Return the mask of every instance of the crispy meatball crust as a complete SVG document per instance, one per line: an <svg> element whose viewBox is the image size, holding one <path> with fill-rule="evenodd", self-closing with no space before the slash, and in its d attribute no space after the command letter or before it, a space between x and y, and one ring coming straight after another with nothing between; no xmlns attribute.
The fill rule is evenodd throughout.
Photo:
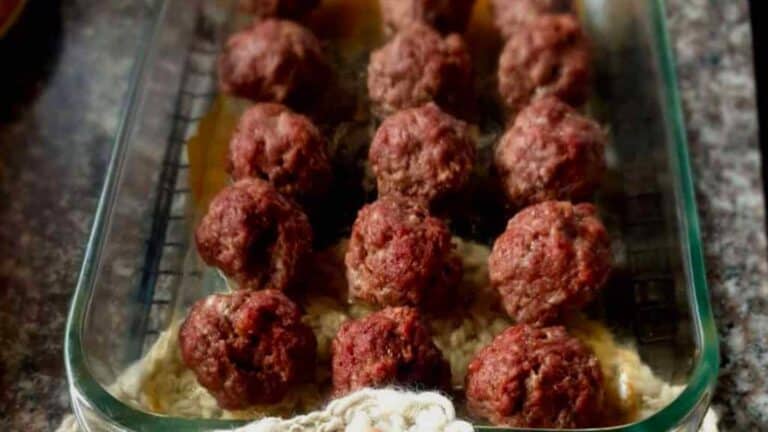
<svg viewBox="0 0 768 432"><path fill-rule="evenodd" d="M302 202L319 198L325 195L331 183L331 166L326 153L327 143L317 128L309 118L293 112L283 105L271 103L259 103L248 109L241 117L229 145L229 172L235 180L250 177L260 178L268 181L281 193Z"/></svg>
<svg viewBox="0 0 768 432"><path fill-rule="evenodd" d="M513 427L574 428L597 426L596 421L599 417L603 401L603 376L597 359L590 349L575 338L567 334L563 327L536 328L522 324L508 328L477 353L469 365L466 380L466 394L468 406L471 412L498 425Z"/></svg>
<svg viewBox="0 0 768 432"><path fill-rule="evenodd" d="M417 107L433 101L449 112L460 117L465 117L472 98L472 69L470 57L464 42L458 34L452 34L444 38L434 30L424 24L413 24L398 32L388 43L371 54L367 80L369 96L375 106L374 110L378 114L384 116L402 109Z"/></svg>
<svg viewBox="0 0 768 432"><path fill-rule="evenodd" d="M549 200L560 200L581 201L589 198L598 187L605 170L605 149L608 137L596 122L581 115L568 105L551 96L536 100L521 111L516 118L513 126L502 136L495 150L495 166L505 192L510 203L517 208Z"/></svg>
<svg viewBox="0 0 768 432"><path fill-rule="evenodd" d="M611 267L611 254L609 238L594 206L586 203L574 205L563 201L547 201L526 208L510 219L505 230L495 241L488 262L491 283L501 296L503 306L509 315L518 322L542 325L555 322L561 318L564 313L582 308L596 297L608 278Z"/></svg>
<svg viewBox="0 0 768 432"><path fill-rule="evenodd" d="M312 330L301 322L301 314L297 306L282 293L272 290L258 291L237 291L230 295L214 294L195 303L180 330L179 341L183 361L195 374L199 383L215 397L220 407L227 409L240 409L256 404L267 404L279 402L294 385L312 379L317 344Z"/></svg>
<svg viewBox="0 0 768 432"><path fill-rule="evenodd" d="M258 179L249 178L240 180L219 192L210 204L207 212L196 229L196 243L199 254L207 264L217 267L226 275L236 281L241 289L269 289L284 290L291 286L311 249L312 241L312 232L308 219L298 206L278 193L269 183Z"/></svg>
<svg viewBox="0 0 768 432"><path fill-rule="evenodd" d="M304 15L316 7L320 2L320 0L240 0L239 4L242 11L249 13L262 18L272 17L289 18L298 18Z"/></svg>
<svg viewBox="0 0 768 432"><path fill-rule="evenodd" d="M513 113L518 111L532 99L546 95L553 95L570 104L576 106L583 104L588 96L591 77L591 58L589 44L577 19L569 14L542 16L522 27L511 36L504 47L499 61L498 76L499 93L503 103L509 112Z"/></svg>
<svg viewBox="0 0 768 432"><path fill-rule="evenodd" d="M359 212L353 227L345 260L350 297L368 303L385 306L422 306L433 311L443 306L451 297L452 290L461 278L461 262L455 254L450 231L443 221L429 215L427 209L416 203L405 199L393 197L382 197L374 203L364 206Z"/></svg>
<svg viewBox="0 0 768 432"><path fill-rule="evenodd" d="M345 394L364 387L378 387L390 385L401 385L422 388L446 390L450 388L451 377L450 366L434 343L429 330L421 321L417 310L409 307L393 307L384 309L359 320L345 322L340 328L332 344L332 373L334 392L337 396Z"/></svg>
<svg viewBox="0 0 768 432"><path fill-rule="evenodd" d="M415 23L424 23L443 33L461 33L465 30L473 8L474 0L379 0L383 23L386 31L393 32Z"/></svg>
<svg viewBox="0 0 768 432"><path fill-rule="evenodd" d="M510 38L518 31L520 27L544 15L569 13L573 12L573 0L491 0L491 5L493 13L495 25L505 40Z"/></svg>
<svg viewBox="0 0 768 432"><path fill-rule="evenodd" d="M325 61L319 41L309 30L291 21L274 19L267 19L255 22L250 28L237 33L230 37L219 60L219 82L222 92L256 101L285 103L292 106L300 104L299 98L311 99L325 83L329 75L329 68Z"/></svg>
<svg viewBox="0 0 768 432"><path fill-rule="evenodd" d="M470 133L468 125L446 113L432 102L421 107L403 110L387 118L381 125L374 136L369 152L369 161L377 180L379 195L396 194L412 198L421 202L428 203L445 195L462 189L469 179L475 156L475 143Z"/></svg>

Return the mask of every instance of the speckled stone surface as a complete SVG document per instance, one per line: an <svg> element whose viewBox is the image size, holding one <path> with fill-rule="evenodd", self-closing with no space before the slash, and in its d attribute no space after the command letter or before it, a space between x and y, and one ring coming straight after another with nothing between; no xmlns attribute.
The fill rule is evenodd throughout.
<svg viewBox="0 0 768 432"><path fill-rule="evenodd" d="M0 347L0 431L53 431L69 408L62 351L63 334L68 304L76 281L119 115L147 3L134 0L91 1L87 0L32 0L22 19L0 46L0 180Z"/></svg>
<svg viewBox="0 0 768 432"><path fill-rule="evenodd" d="M31 0L28 15L7 41L0 42L0 55L23 44L27 49L15 52L13 65L0 68L0 192L0 345L0 430L53 431L69 408L62 358L62 338L68 302L75 282L105 169L139 35L146 17L146 1ZM723 431L768 430L768 385L764 372L768 367L768 268L758 150L750 33L747 1L668 0L669 23L676 54L695 175L712 298L722 339L723 360L722 375L715 399Z"/></svg>
<svg viewBox="0 0 768 432"><path fill-rule="evenodd" d="M766 257L765 223L758 145L748 1L713 2L705 0L667 1L670 17L669 24L676 52L690 148L696 179L697 195L712 301L721 338L722 371L715 397L715 408L721 415L721 425L725 431L768 430L768 383L765 372L768 368L768 261Z"/></svg>

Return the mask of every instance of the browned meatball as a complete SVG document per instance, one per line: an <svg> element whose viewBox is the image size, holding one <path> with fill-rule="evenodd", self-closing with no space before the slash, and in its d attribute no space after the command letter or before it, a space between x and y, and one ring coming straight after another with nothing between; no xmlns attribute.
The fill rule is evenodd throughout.
<svg viewBox="0 0 768 432"><path fill-rule="evenodd" d="M424 23L444 33L459 32L464 32L470 17L475 0L379 0L383 23L387 31L396 31L416 22Z"/></svg>
<svg viewBox="0 0 768 432"><path fill-rule="evenodd" d="M434 344L429 329L421 322L418 310L407 307L386 308L359 320L345 322L340 328L332 344L332 371L334 394L342 395L363 387L378 387L390 385L402 385L420 388L445 390L449 389L451 377L450 367L440 351Z"/></svg>
<svg viewBox="0 0 768 432"><path fill-rule="evenodd" d="M506 108L511 112L516 112L532 99L545 95L553 95L570 104L576 106L583 104L588 97L591 75L591 63L589 44L576 18L569 14L542 16L522 27L511 36L503 49L499 62L498 77L499 93Z"/></svg>
<svg viewBox="0 0 768 432"><path fill-rule="evenodd" d="M219 81L221 90L226 93L256 101L279 102L291 105L299 104L299 98L311 99L324 84L328 77L328 67L324 59L319 41L309 30L291 21L272 19L257 21L249 28L233 35L228 41L219 61Z"/></svg>
<svg viewBox="0 0 768 432"><path fill-rule="evenodd" d="M377 179L379 195L396 194L408 197L427 203L461 189L470 177L475 155L475 143L470 133L468 125L446 113L432 102L421 107L403 110L387 118L381 125L374 136L369 152L369 159L372 170Z"/></svg>
<svg viewBox="0 0 768 432"><path fill-rule="evenodd" d="M594 299L607 280L611 267L611 255L609 238L594 206L586 203L574 205L564 201L546 201L526 208L510 219L505 230L495 241L489 259L489 272L491 283L501 296L503 305L509 315L518 322L542 324L556 322L566 312L580 309Z"/></svg>
<svg viewBox="0 0 768 432"><path fill-rule="evenodd" d="M248 177L260 178L269 181L278 191L287 196L293 197L302 202L322 197L327 192L331 179L331 168L326 152L326 141L309 118L295 113L283 105L271 103L259 103L248 109L241 117L231 140L229 150L229 166L231 175L235 180Z"/></svg>
<svg viewBox="0 0 768 432"><path fill-rule="evenodd" d="M605 149L607 138L604 132L596 122L578 114L573 108L553 97L546 97L533 102L519 113L512 127L501 137L495 152L495 166L509 200L516 208L548 200L564 200L579 201L589 198L598 187L605 169Z"/></svg>
<svg viewBox="0 0 768 432"><path fill-rule="evenodd" d="M575 338L567 334L563 327L536 328L523 324L508 328L477 353L469 365L466 380L466 394L469 410L476 415L486 418L497 425L528 428L578 428L599 426L603 399L603 376L597 359L590 349Z"/></svg>
<svg viewBox="0 0 768 432"><path fill-rule="evenodd" d="M393 197L382 197L377 201L362 208L353 226L345 261L351 298L378 305L395 306L400 305L423 306L433 309L443 305L451 296L452 289L461 277L461 264L454 252L449 229L441 220L431 216L425 208L411 201Z"/></svg>
<svg viewBox="0 0 768 432"><path fill-rule="evenodd" d="M504 38L507 39L511 37L519 30L520 26L528 23L544 15L553 14L569 13L573 11L573 0L491 0L494 18L494 23Z"/></svg>
<svg viewBox="0 0 768 432"><path fill-rule="evenodd" d="M302 16L316 7L320 2L320 0L239 0L241 10L259 17L270 17L297 18Z"/></svg>
<svg viewBox="0 0 768 432"><path fill-rule="evenodd" d="M467 114L467 105L471 103L472 85L471 61L465 45L461 37L455 33L444 38L434 30L424 24L413 24L401 30L385 45L371 54L367 80L369 96L379 114L386 115L398 110L420 106L428 102L434 101L444 109L461 117Z"/></svg>
<svg viewBox="0 0 768 432"><path fill-rule="evenodd" d="M317 345L315 337L310 328L302 323L300 311L296 305L280 292L272 290L258 291L239 291L229 295L212 295L195 303L180 330L179 341L183 361L195 374L199 383L215 397L220 407L227 409L240 409L256 404L278 403L294 385L312 379Z"/></svg>
<svg viewBox="0 0 768 432"><path fill-rule="evenodd" d="M304 260L311 250L312 232L308 219L298 206L278 193L269 183L258 179L249 178L240 180L220 191L212 201L196 230L196 241L199 254L207 264L217 267L225 274L236 281L241 289L270 289L285 290L294 282Z"/></svg>

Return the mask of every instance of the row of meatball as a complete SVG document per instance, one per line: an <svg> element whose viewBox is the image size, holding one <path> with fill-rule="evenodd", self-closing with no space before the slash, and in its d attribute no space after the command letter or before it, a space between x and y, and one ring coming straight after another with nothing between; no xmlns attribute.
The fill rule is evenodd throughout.
<svg viewBox="0 0 768 432"><path fill-rule="evenodd" d="M227 295L213 295L195 303L180 332L181 357L223 408L238 409L257 404L275 403L302 384L313 380L317 343L311 329L302 323L299 308L278 290L240 291ZM499 425L518 427L547 427L568 428L594 426L603 406L603 376L597 359L589 348L571 336L561 327L534 327L519 323L505 330L488 345L477 352L469 365L465 383L467 406L473 414ZM332 343L332 379L334 397L365 387L399 386L450 392L451 373L450 366L434 343L417 310L409 307L388 307L358 320L346 321L340 328Z"/></svg>
<svg viewBox="0 0 768 432"><path fill-rule="evenodd" d="M426 0L378 0L385 30L391 32L417 22L427 24L444 33L461 32L465 30L470 19L475 0L446 0L442 1ZM491 0L497 28L505 37L509 37L519 26L544 14L572 12L573 8L572 0ZM320 0L240 0L240 9L261 18L277 17L292 19L298 19L310 12L320 4Z"/></svg>
<svg viewBox="0 0 768 432"><path fill-rule="evenodd" d="M472 9L473 0L435 2L422 0L380 0L385 24L396 31L385 45L371 53L367 74L368 93L375 112L382 116L433 101L446 111L462 118L471 118L474 113L472 60L461 34L453 33L443 36L434 28L453 31L463 29ZM590 77L590 52L588 42L576 17L570 13L570 2L550 0L494 0L496 23L506 40L498 65L498 89L501 100L512 116L531 100L546 95L552 95L576 107L587 99ZM252 26L232 36L228 41L219 63L220 86L224 92L260 102L279 102L301 110L327 86L331 72L318 40L310 31L297 23L277 18L256 20ZM317 1L262 1L250 1L254 10L268 16L295 16L295 11L315 6Z"/></svg>
<svg viewBox="0 0 768 432"><path fill-rule="evenodd" d="M510 219L505 230L495 241L489 260L490 279L511 318L519 322L544 323L556 322L569 311L581 308L593 300L608 278L611 264L610 241L593 205L584 203L575 205L565 201L546 201L525 208ZM415 201L395 196L386 195L360 209L353 226L345 259L350 299L380 306L410 305L436 311L452 307L452 293L461 276L460 259L455 256L450 231L444 221L431 215L427 208ZM308 218L297 204L283 196L268 183L259 179L247 178L238 181L221 191L213 200L196 231L196 241L199 254L207 264L217 267L236 282L241 289L267 289L286 290L294 286L312 246L312 231Z"/></svg>
<svg viewBox="0 0 768 432"><path fill-rule="evenodd" d="M510 203L515 209L546 200L565 200L580 201L588 199L600 184L605 168L606 135L599 125L552 96L533 101L517 115L513 124L498 141L495 151L494 166L501 187ZM409 197L426 205L461 192L469 180L475 159L476 144L468 124L444 112L434 103L398 112L386 118L375 133L369 151L369 164L376 178L379 194ZM329 191L332 181L332 170L327 151L327 141L310 119L278 104L259 103L248 109L242 116L230 141L228 169L234 180L251 177L267 180L281 193L304 205L321 200Z"/></svg>

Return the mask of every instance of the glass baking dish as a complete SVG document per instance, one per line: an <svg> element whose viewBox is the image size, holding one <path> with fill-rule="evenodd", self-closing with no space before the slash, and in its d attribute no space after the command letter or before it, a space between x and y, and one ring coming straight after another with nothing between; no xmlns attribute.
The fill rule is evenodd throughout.
<svg viewBox="0 0 768 432"><path fill-rule="evenodd" d="M153 342L192 301L208 293L216 284L199 282L218 275L200 266L189 237L196 217L196 201L204 201L192 180L187 143L216 100L215 60L222 43L239 20L232 2L220 0L161 0L144 43L133 79L67 324L65 354L73 408L82 427L89 431L145 431L168 430L205 431L242 426L242 421L175 418L146 413L113 396L107 388L146 352ZM708 406L715 385L719 363L716 333L709 303L689 161L676 80L661 0L584 0L579 4L583 21L593 41L597 59L594 96L588 107L590 114L609 127L612 143L609 156L610 175L598 198L614 242L618 265L615 280L593 309L612 331L632 340L642 358L659 377L685 387L676 399L653 415L634 424L593 430L634 431L697 430ZM476 425L477 430L513 430ZM221 184L222 178L201 180Z"/></svg>

